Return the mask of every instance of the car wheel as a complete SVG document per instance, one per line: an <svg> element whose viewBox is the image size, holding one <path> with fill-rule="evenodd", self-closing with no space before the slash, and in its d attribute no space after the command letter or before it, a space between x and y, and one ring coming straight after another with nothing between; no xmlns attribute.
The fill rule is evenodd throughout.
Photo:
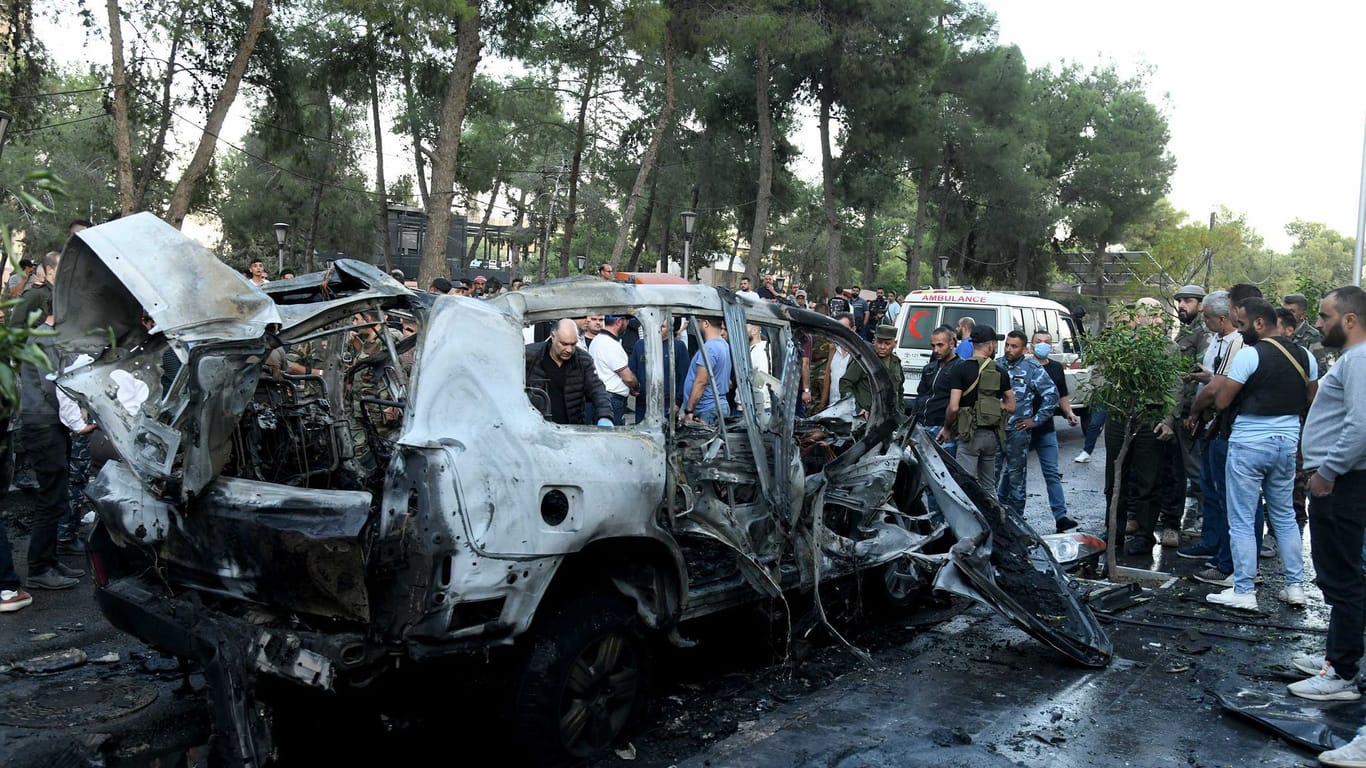
<svg viewBox="0 0 1366 768"><path fill-rule="evenodd" d="M590 759L605 753L639 718L645 706L648 653L641 622L630 602L619 595L592 593L575 597L553 608L529 633L529 654L521 668L513 702L515 728L532 762L543 765Z"/></svg>

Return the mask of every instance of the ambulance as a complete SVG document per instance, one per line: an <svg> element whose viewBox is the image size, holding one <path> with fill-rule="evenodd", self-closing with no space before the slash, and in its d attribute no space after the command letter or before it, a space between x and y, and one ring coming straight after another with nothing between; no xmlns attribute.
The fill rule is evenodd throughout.
<svg viewBox="0 0 1366 768"><path fill-rule="evenodd" d="M1063 364L1073 409L1084 417L1089 394L1086 384L1090 378L1090 369L1083 367L1081 359L1084 341L1080 325L1065 305L1039 296L1036 292L1014 292L979 290L969 287L952 287L945 289L926 289L909 292L902 302L898 320L898 342L895 352L901 361L905 375L904 393L913 398L919 383L921 371L931 358L931 332L942 324L954 328L962 317L971 317L977 325L987 324L993 327L1002 341L1009 330L1020 330L1030 337L1038 330L1046 330L1053 339L1051 358ZM1003 354L1003 342L998 349L998 355Z"/></svg>

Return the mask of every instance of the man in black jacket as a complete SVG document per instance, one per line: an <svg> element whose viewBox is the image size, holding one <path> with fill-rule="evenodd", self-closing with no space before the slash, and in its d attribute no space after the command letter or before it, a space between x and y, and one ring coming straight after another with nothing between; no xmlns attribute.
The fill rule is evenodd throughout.
<svg viewBox="0 0 1366 768"><path fill-rule="evenodd" d="M578 338L577 324L573 320L565 319L560 321L544 343L527 345L526 354L526 387L544 392L548 402L542 409L548 419L559 424L585 424L585 402L592 401L598 414L611 414L611 406L605 387L597 375L592 357L577 346ZM598 426L614 426L611 418L604 417L597 420Z"/></svg>

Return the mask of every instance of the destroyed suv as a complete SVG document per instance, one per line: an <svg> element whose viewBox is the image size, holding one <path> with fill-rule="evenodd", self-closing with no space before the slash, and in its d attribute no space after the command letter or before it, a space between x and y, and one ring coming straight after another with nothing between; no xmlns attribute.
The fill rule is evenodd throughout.
<svg viewBox="0 0 1366 768"><path fill-rule="evenodd" d="M684 644L691 619L765 600L793 625L824 621L820 584L862 576L891 604L908 605L932 589L964 595L992 607L1077 664L1107 665L1111 645L1039 536L995 501L903 415L872 349L827 317L777 303L752 302L716 288L574 279L483 300L413 293L371 265L342 259L326 270L258 288L151 214L137 214L77 233L65 249L54 296L65 369L57 381L94 413L118 451L87 488L100 516L89 545L102 611L115 626L203 670L212 703L217 763L254 766L270 763L285 714L263 690L308 689L381 707L390 676L435 674L459 660L499 675L524 763L588 759L612 747L641 711L651 640ZM644 417L638 424L613 428L555 424L544 414L545 394L525 387L524 331L544 322L590 314L633 315L644 339ZM678 420L663 385L684 362L664 353L664 330L701 317L724 326L731 341L736 413L715 427ZM862 410L846 399L809 418L796 416L802 386L798 350L807 342L843 345L872 381L872 401ZM758 326L769 341L772 373L755 373L745 344L747 323Z"/></svg>

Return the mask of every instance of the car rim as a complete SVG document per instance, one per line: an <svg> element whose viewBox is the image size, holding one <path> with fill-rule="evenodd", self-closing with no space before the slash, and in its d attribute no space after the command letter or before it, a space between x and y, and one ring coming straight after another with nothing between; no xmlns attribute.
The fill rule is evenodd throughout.
<svg viewBox="0 0 1366 768"><path fill-rule="evenodd" d="M565 686L560 722L560 733L565 748L575 757L588 757L609 746L625 726L635 705L640 677L639 660L633 645L627 638L617 634L612 634L585 648L571 667Z"/></svg>

